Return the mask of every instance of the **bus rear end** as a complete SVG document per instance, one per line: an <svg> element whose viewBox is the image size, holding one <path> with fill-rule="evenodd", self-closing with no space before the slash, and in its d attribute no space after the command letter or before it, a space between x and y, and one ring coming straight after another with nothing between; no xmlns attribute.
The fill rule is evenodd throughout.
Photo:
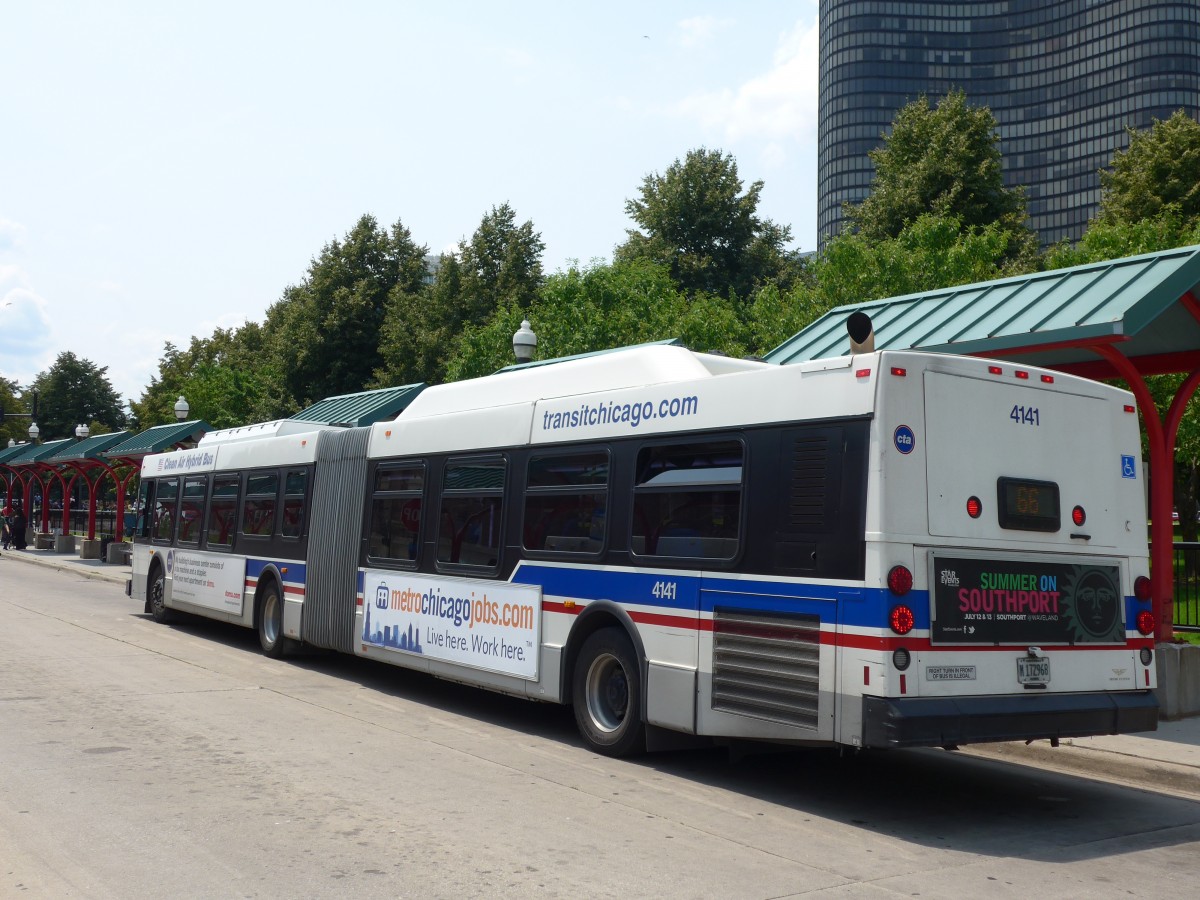
<svg viewBox="0 0 1200 900"><path fill-rule="evenodd" d="M847 616L841 669L844 689L861 682L861 706L844 690L843 741L872 747L949 746L988 741L1066 737L1150 730L1156 727L1155 672L1144 488L1138 421L1132 396L1121 390L1054 372L982 359L882 352L878 357L878 388L868 504L867 553L868 620Z"/></svg>

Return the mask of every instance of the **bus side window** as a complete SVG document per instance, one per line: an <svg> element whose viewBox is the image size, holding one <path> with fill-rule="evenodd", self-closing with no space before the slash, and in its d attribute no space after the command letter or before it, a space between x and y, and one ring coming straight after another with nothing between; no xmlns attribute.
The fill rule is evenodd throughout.
<svg viewBox="0 0 1200 900"><path fill-rule="evenodd" d="M606 535L609 460L607 451L591 451L551 456L534 456L529 461L524 511L523 546L530 551L597 554L604 549Z"/></svg>
<svg viewBox="0 0 1200 900"><path fill-rule="evenodd" d="M152 538L158 543L170 543L174 536L178 505L179 478L166 478L158 481L153 511Z"/></svg>
<svg viewBox="0 0 1200 900"><path fill-rule="evenodd" d="M648 446L639 451L635 486L632 547L636 555L731 560L737 555L740 540L744 450L740 441L726 440L701 443Z"/></svg>
<svg viewBox="0 0 1200 900"><path fill-rule="evenodd" d="M422 462L396 466L382 466L376 471L371 504L368 556L377 559L406 563L414 563L418 555L425 474Z"/></svg>
<svg viewBox="0 0 1200 900"><path fill-rule="evenodd" d="M297 538L301 536L303 529L308 479L308 472L305 470L287 471L284 482L284 496L282 518L282 536L290 538Z"/></svg>
<svg viewBox="0 0 1200 900"><path fill-rule="evenodd" d="M506 462L501 458L449 461L444 470L437 545L437 563L459 565L495 569L499 562Z"/></svg>
<svg viewBox="0 0 1200 900"><path fill-rule="evenodd" d="M207 544L208 548L229 550L232 546L237 519L237 508L240 478L236 475L215 477L209 509Z"/></svg>
<svg viewBox="0 0 1200 900"><path fill-rule="evenodd" d="M279 475L276 471L271 473L253 474L248 476L242 519L242 531L245 535L255 537L269 537L274 533L277 507L278 503Z"/></svg>
<svg viewBox="0 0 1200 900"><path fill-rule="evenodd" d="M180 506L178 543L197 546L200 539L207 488L207 476L185 478Z"/></svg>

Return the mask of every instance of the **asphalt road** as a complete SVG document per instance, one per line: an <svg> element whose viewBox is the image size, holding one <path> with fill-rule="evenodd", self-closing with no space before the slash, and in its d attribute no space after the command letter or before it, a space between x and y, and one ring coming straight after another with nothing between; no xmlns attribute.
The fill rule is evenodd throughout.
<svg viewBox="0 0 1200 900"><path fill-rule="evenodd" d="M1130 897L1194 897L1200 880L1200 804L1191 799L940 750L842 756L832 751L789 752L733 758L717 749L655 755L633 762L600 758L580 746L569 710L511 699L354 658L318 653L287 662L265 659L252 632L198 620L170 628L154 624L117 586L0 559L0 897L753 897Z"/></svg>

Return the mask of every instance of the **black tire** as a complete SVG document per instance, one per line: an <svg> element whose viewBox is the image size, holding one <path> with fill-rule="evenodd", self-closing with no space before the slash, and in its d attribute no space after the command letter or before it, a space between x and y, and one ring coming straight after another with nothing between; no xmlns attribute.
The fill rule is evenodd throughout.
<svg viewBox="0 0 1200 900"><path fill-rule="evenodd" d="M171 624L177 620L177 616L174 611L165 606L165 572L160 563L156 562L152 564L147 583L147 610L156 622L162 624Z"/></svg>
<svg viewBox="0 0 1200 900"><path fill-rule="evenodd" d="M297 642L283 636L283 606L281 594L277 583L271 580L263 589L258 599L256 628L263 653L269 658L278 659L290 653Z"/></svg>
<svg viewBox="0 0 1200 900"><path fill-rule="evenodd" d="M639 754L645 750L645 730L641 707L641 669L638 657L628 636L620 627L608 627L593 633L584 642L574 668L572 693L575 719L580 732L589 748L603 755L621 757Z"/></svg>

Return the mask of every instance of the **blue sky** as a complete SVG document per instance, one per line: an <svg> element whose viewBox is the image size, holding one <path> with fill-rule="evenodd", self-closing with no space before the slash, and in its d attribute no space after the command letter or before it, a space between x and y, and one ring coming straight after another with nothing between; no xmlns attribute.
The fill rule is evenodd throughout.
<svg viewBox="0 0 1200 900"><path fill-rule="evenodd" d="M48 2L5 4L0 49L0 375L26 383L67 349L104 367L119 394L137 400L155 372L166 340L185 347L192 336L262 318L287 285L302 281L312 258L369 212L385 226L401 220L416 241L439 253L470 236L489 209L506 202L542 235L546 272L610 256L632 224L623 209L645 178L701 146L734 154L743 182L765 181L759 214L792 227L795 249L816 249L817 0L635 3L369 2Z"/></svg>

